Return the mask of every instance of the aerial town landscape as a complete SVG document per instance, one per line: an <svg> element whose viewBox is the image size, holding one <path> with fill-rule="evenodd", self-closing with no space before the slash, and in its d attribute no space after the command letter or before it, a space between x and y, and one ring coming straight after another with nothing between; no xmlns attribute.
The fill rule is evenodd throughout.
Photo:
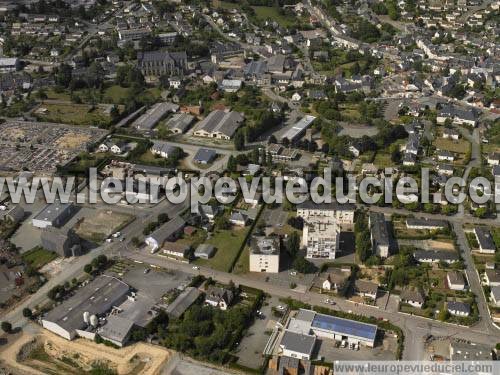
<svg viewBox="0 0 500 375"><path fill-rule="evenodd" d="M500 163L500 0L0 0L0 374L161 374L194 375L249 374L331 375L348 373L338 364L372 362L495 363L500 356ZM487 371L471 370L465 373L500 374L500 365Z"/></svg>

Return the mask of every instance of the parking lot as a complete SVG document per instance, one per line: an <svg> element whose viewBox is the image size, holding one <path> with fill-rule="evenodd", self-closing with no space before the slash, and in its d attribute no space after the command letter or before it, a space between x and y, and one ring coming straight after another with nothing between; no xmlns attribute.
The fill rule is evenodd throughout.
<svg viewBox="0 0 500 375"><path fill-rule="evenodd" d="M156 300L160 298L168 291L175 288L187 286L191 280L191 276L180 271L152 268L151 269L148 265L133 263L128 266L122 277L122 280L132 287ZM149 269L151 270L145 274L145 269Z"/></svg>
<svg viewBox="0 0 500 375"><path fill-rule="evenodd" d="M318 339L316 348L317 354L316 358L324 358L325 361L330 362L340 360L354 361L359 360L395 360L396 338L392 337L384 337L382 341L374 348L370 348L360 345L359 350L353 350L348 347L340 348L339 343L329 339Z"/></svg>
<svg viewBox="0 0 500 375"><path fill-rule="evenodd" d="M11 238L11 242L16 246L20 248L20 252L23 253L39 245L40 245L40 230L32 225L31 221L34 216L45 207L46 203L41 196L41 192L39 191L33 204L28 204L24 202L19 203L25 211L25 218L24 220Z"/></svg>
<svg viewBox="0 0 500 375"><path fill-rule="evenodd" d="M275 296L271 296L264 301L261 311L263 315L262 318L256 318L254 324L251 326L238 347L236 355L239 355L238 364L252 368L258 368L263 361L262 354L264 348L269 338L269 334L278 319L272 314L272 308L280 305L279 299Z"/></svg>

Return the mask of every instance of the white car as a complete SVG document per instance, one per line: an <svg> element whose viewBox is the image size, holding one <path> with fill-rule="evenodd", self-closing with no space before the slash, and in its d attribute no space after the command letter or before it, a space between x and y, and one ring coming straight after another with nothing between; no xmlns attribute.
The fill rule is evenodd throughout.
<svg viewBox="0 0 500 375"><path fill-rule="evenodd" d="M112 235L113 238L118 238L121 234L121 232L117 232Z"/></svg>
<svg viewBox="0 0 500 375"><path fill-rule="evenodd" d="M291 273L290 271L290 275L295 276L297 275L297 272L296 271L292 271Z"/></svg>
<svg viewBox="0 0 500 375"><path fill-rule="evenodd" d="M283 310L281 311L285 310L285 307L280 305L279 305L277 307L278 310Z"/></svg>
<svg viewBox="0 0 500 375"><path fill-rule="evenodd" d="M106 239L107 244L108 243L111 243L112 242L112 238L110 238Z"/></svg>
<svg viewBox="0 0 500 375"><path fill-rule="evenodd" d="M345 348L347 345L347 341L346 340L342 340L341 344L341 348Z"/></svg>
<svg viewBox="0 0 500 375"><path fill-rule="evenodd" d="M197 266L193 266L192 269L194 270L198 270L201 268Z"/></svg>

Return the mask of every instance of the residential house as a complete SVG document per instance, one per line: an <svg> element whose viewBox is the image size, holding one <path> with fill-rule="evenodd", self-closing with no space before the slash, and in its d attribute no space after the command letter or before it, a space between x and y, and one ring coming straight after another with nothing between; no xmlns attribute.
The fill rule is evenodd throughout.
<svg viewBox="0 0 500 375"><path fill-rule="evenodd" d="M492 286L490 289L490 297L495 306L500 307L500 286Z"/></svg>
<svg viewBox="0 0 500 375"><path fill-rule="evenodd" d="M475 236L479 245L480 254L481 253L490 254L494 254L496 250L496 246L490 233L488 229L483 227L476 226L474 229Z"/></svg>
<svg viewBox="0 0 500 375"><path fill-rule="evenodd" d="M406 218L406 226L408 229L427 230L438 230L447 228L448 226L447 222L443 220L424 219L414 218Z"/></svg>
<svg viewBox="0 0 500 375"><path fill-rule="evenodd" d="M492 152L488 154L487 160L488 164L493 166L498 165L500 164L500 152Z"/></svg>
<svg viewBox="0 0 500 375"><path fill-rule="evenodd" d="M210 285L207 290L205 296L205 303L209 305L220 309L226 311L233 301L235 296L232 291L221 287L217 287L212 285Z"/></svg>
<svg viewBox="0 0 500 375"><path fill-rule="evenodd" d="M455 316L464 317L466 317L470 315L470 305L467 303L455 301L449 301L447 302L446 303L446 308L449 313Z"/></svg>
<svg viewBox="0 0 500 375"><path fill-rule="evenodd" d="M179 150L179 148L175 146L170 145L164 142L159 141L155 141L152 146L150 150L155 155L161 156L162 158L166 158L166 159L170 157Z"/></svg>
<svg viewBox="0 0 500 375"><path fill-rule="evenodd" d="M487 285L491 287L496 286L500 286L500 270L496 269L486 269L484 274L484 278Z"/></svg>
<svg viewBox="0 0 500 375"><path fill-rule="evenodd" d="M449 264L459 261L459 256L455 251L433 250L419 250L414 251L413 255L416 261L423 263L435 263L444 262Z"/></svg>
<svg viewBox="0 0 500 375"><path fill-rule="evenodd" d="M454 154L447 150L441 150L437 151L437 159L440 161L445 161L452 162L456 159L455 158Z"/></svg>
<svg viewBox="0 0 500 375"><path fill-rule="evenodd" d="M447 176L452 176L454 172L454 167L448 164L439 164L437 168L437 172L440 174Z"/></svg>
<svg viewBox="0 0 500 375"><path fill-rule="evenodd" d="M161 251L163 254L171 256L179 259L183 259L186 258L190 250L190 246L176 242L166 241L163 245Z"/></svg>
<svg viewBox="0 0 500 375"><path fill-rule="evenodd" d="M238 226L246 226L249 220L248 216L244 213L240 211L234 211L231 215L229 221L232 224Z"/></svg>
<svg viewBox="0 0 500 375"><path fill-rule="evenodd" d="M463 109L453 105L445 105L438 113L436 120L438 124L444 124L447 119L450 119L454 124L463 125L468 125L474 127L477 125L478 117L476 113L473 109Z"/></svg>
<svg viewBox="0 0 500 375"><path fill-rule="evenodd" d="M333 291L340 294L344 294L348 287L351 274L351 270L348 266L347 268L333 268L329 269L325 279L322 284L322 288L328 290Z"/></svg>
<svg viewBox="0 0 500 375"><path fill-rule="evenodd" d="M377 284L373 282L362 280L355 280L354 285L354 294L360 296L374 300L376 300L378 291L378 284Z"/></svg>
<svg viewBox="0 0 500 375"><path fill-rule="evenodd" d="M443 131L443 135L441 136L445 139L448 139L459 140L460 136L460 134L457 130L450 128L445 128Z"/></svg>
<svg viewBox="0 0 500 375"><path fill-rule="evenodd" d="M195 156L193 158L193 162L201 164L206 165L211 163L216 159L217 155L216 151L214 150L204 148L200 148L197 152Z"/></svg>
<svg viewBox="0 0 500 375"><path fill-rule="evenodd" d="M465 279L462 272L458 271L449 271L447 274L447 282L448 286L451 290L462 291L466 289L466 284Z"/></svg>
<svg viewBox="0 0 500 375"><path fill-rule="evenodd" d="M421 291L417 290L406 289L401 292L400 299L402 303L408 304L414 307L420 308L424 305L425 299Z"/></svg>

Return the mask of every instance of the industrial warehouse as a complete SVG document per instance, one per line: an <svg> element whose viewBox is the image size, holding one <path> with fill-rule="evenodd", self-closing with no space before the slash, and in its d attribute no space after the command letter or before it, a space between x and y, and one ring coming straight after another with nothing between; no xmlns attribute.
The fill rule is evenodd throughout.
<svg viewBox="0 0 500 375"><path fill-rule="evenodd" d="M296 333L307 335L313 334L317 337L331 339L338 341L346 341L350 344L360 344L369 347L374 347L377 333L377 326L373 324L369 324L347 319L340 318L318 313L311 310L300 309L295 317L290 319L287 329Z"/></svg>
<svg viewBox="0 0 500 375"><path fill-rule="evenodd" d="M71 340L78 336L84 335L86 330L90 331L98 326L98 317L110 311L113 307L118 305L125 301L129 292L129 286L123 282L113 277L103 275L97 278L82 288L74 295L55 308L42 318L42 326L66 339Z"/></svg>
<svg viewBox="0 0 500 375"><path fill-rule="evenodd" d="M98 277L80 289L71 297L56 307L41 319L42 326L66 339L71 340L77 337L82 337L94 340L97 334L103 339L109 341L120 348L127 344L134 327L144 327L157 315L154 307L155 301L151 297L140 292L136 292L126 283L112 276L104 275Z"/></svg>

